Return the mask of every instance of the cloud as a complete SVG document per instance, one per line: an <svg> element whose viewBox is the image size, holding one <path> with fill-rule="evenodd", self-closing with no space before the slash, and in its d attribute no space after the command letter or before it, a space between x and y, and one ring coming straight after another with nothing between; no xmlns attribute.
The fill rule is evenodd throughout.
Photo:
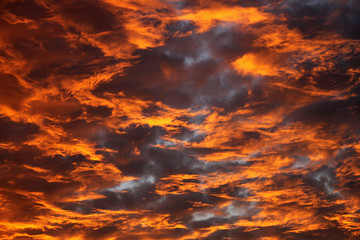
<svg viewBox="0 0 360 240"><path fill-rule="evenodd" d="M275 66L270 63L269 64L270 59L264 59L263 56L257 56L253 54L249 53L251 54L246 54L234 61L233 64L234 68L240 73L245 75L249 74L250 75L258 76L256 75L265 76L276 76L280 70Z"/></svg>
<svg viewBox="0 0 360 240"><path fill-rule="evenodd" d="M43 0L22 1L7 0L0 3L0 238L9 239L268 239L357 239L359 235L359 110L359 68L358 3L354 1L270 1L198 0L194 1L126 0L57 1Z"/></svg>
<svg viewBox="0 0 360 240"><path fill-rule="evenodd" d="M188 10L184 10L185 14L180 17L181 20L190 20L194 22L199 26L199 32L203 32L208 30L215 25L217 21L223 21L243 24L245 25L250 24L254 24L268 19L270 15L267 14L260 11L256 8L248 7L238 7L236 6L230 7L219 4L212 4L212 6L203 9L199 9L193 12Z"/></svg>

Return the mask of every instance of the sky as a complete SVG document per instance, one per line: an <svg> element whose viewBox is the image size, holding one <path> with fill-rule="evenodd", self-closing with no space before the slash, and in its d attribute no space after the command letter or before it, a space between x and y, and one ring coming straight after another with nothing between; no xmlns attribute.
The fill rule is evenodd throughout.
<svg viewBox="0 0 360 240"><path fill-rule="evenodd" d="M1 0L0 8L0 239L13 240L176 240L210 240L231 239L264 240L360 239L360 1L354 0L28 0Z"/></svg>

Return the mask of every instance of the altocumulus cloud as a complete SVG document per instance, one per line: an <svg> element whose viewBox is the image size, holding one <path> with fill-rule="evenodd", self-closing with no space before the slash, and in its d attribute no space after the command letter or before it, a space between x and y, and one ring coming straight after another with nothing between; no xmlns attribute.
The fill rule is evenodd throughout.
<svg viewBox="0 0 360 240"><path fill-rule="evenodd" d="M2 0L0 7L0 239L181 239L185 240L200 239L360 239L360 234L360 107L360 5L359 1L241 0L89 0L85 1L21 0Z"/></svg>

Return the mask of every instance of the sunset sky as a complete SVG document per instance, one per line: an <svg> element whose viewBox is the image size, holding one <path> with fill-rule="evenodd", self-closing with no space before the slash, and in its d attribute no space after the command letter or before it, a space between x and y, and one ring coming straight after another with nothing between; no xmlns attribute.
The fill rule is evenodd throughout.
<svg viewBox="0 0 360 240"><path fill-rule="evenodd" d="M256 240L321 240L360 239L360 1L355 0L25 0L0 0L0 239L11 240L210 240L233 239Z"/></svg>

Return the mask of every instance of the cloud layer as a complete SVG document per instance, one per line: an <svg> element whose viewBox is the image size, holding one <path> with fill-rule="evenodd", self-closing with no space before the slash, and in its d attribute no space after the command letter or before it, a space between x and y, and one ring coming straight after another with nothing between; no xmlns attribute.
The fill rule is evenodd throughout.
<svg viewBox="0 0 360 240"><path fill-rule="evenodd" d="M0 239L215 239L358 239L360 235L360 35L360 2L321 0L315 1L285 0L281 1L189 0L94 0L89 1L17 0L3 0L0 6Z"/></svg>

